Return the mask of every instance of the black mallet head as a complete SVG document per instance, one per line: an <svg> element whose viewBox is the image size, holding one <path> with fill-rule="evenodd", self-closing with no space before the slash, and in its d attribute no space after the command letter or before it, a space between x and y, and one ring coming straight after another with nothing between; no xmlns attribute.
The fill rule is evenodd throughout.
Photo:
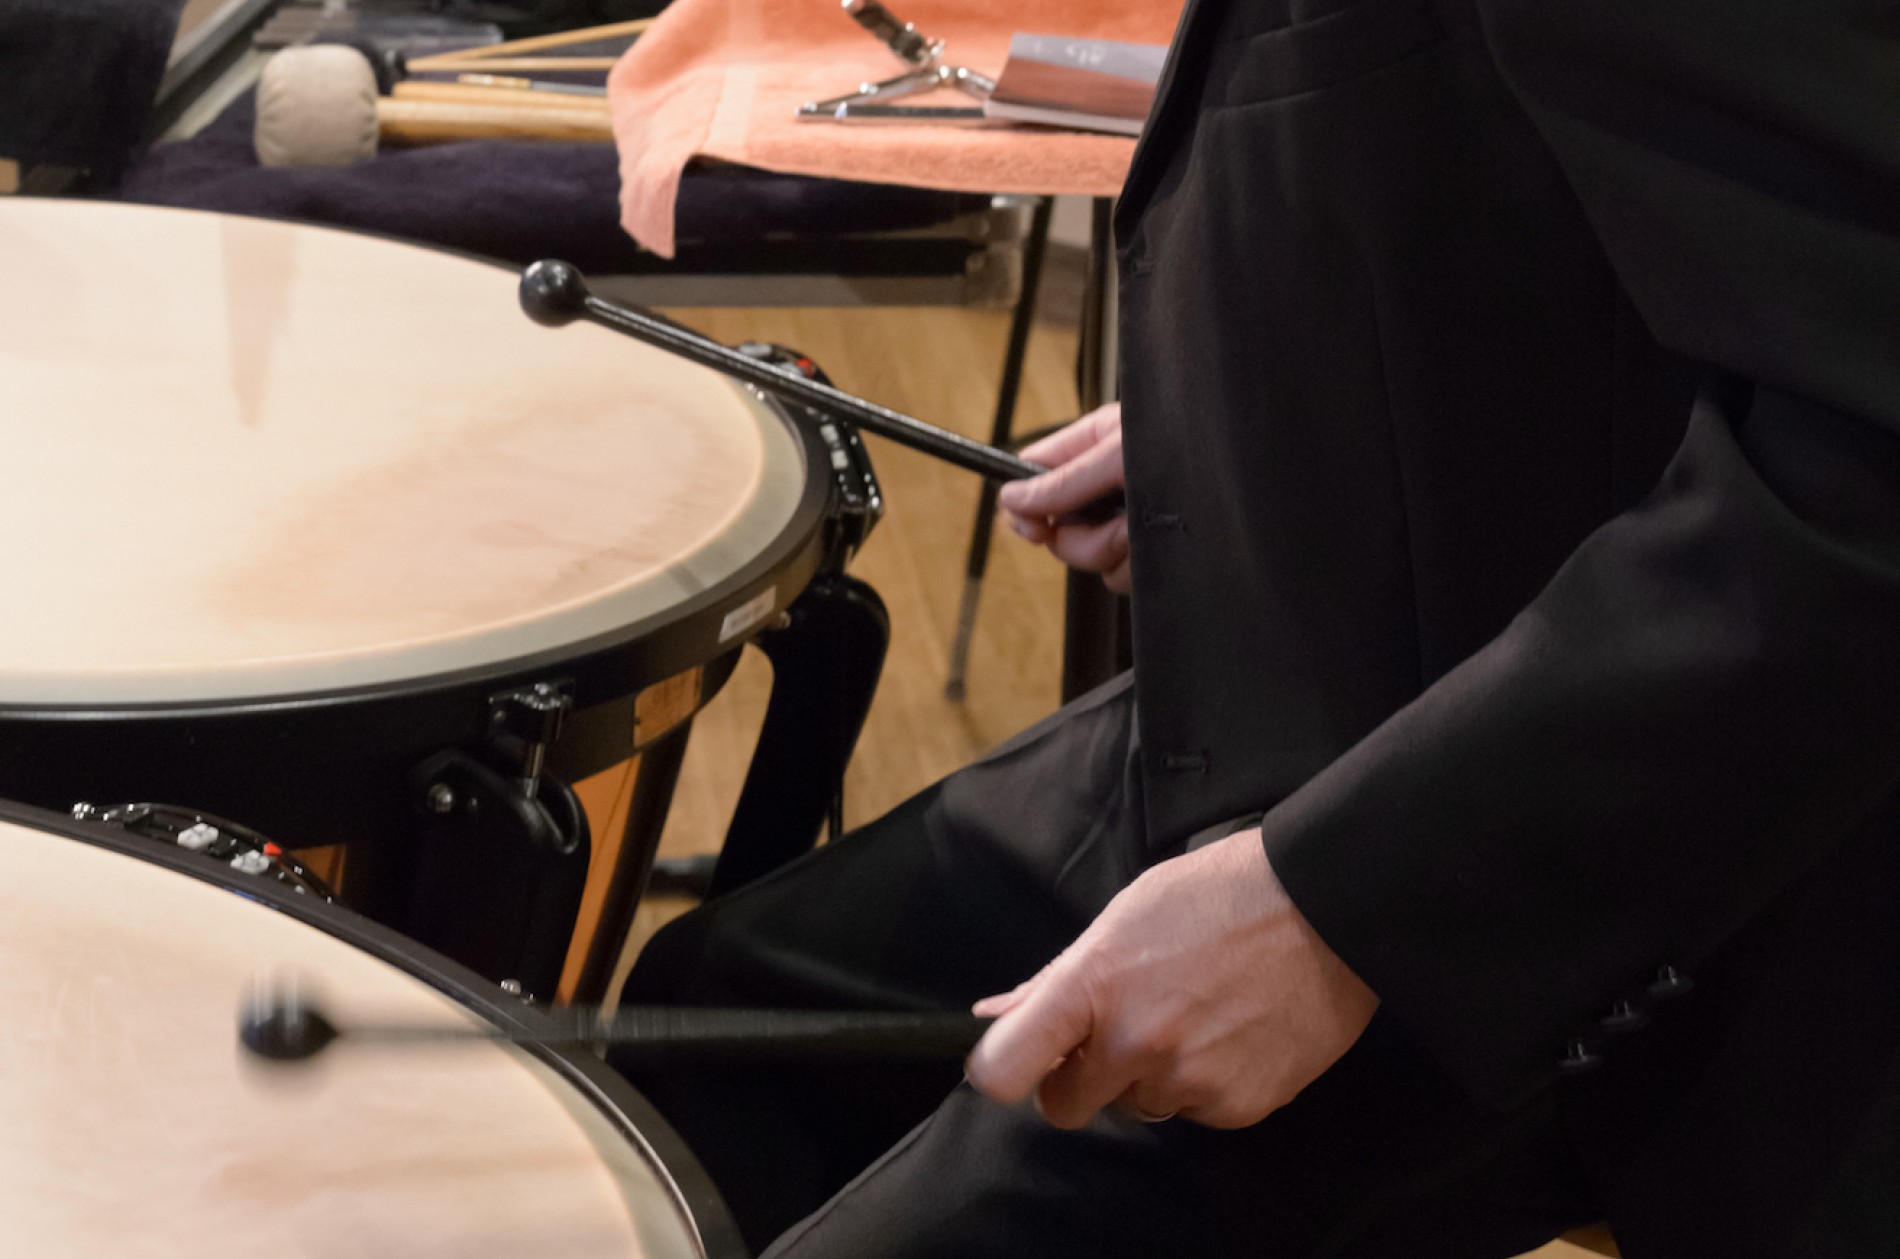
<svg viewBox="0 0 1900 1259"><path fill-rule="evenodd" d="M523 310L534 322L550 327L564 326L584 316L589 290L578 269L567 263L551 259L534 262L523 271L519 286L519 300Z"/></svg>
<svg viewBox="0 0 1900 1259"><path fill-rule="evenodd" d="M316 1009L302 1002L293 994L282 992L266 992L253 995L240 1011L239 1042L254 1055L275 1062L296 1062L311 1059L339 1036L339 1030Z"/></svg>

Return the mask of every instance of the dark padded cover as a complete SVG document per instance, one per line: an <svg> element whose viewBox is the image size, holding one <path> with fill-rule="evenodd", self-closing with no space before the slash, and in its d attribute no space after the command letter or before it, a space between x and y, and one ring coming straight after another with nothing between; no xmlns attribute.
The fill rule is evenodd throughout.
<svg viewBox="0 0 1900 1259"><path fill-rule="evenodd" d="M185 0L0 0L0 156L28 162L118 172L129 163L141 146Z"/></svg>
<svg viewBox="0 0 1900 1259"><path fill-rule="evenodd" d="M343 168L268 168L258 165L252 146L255 101L247 95L196 138L154 148L121 185L120 195L132 201L301 220L390 234L523 264L554 253L589 271L641 269L642 253L618 226L618 158L611 145L484 141L386 151L374 160ZM824 237L928 227L987 204L981 196L831 181L722 166L694 168L682 183L679 208L680 243L749 243L782 236Z"/></svg>

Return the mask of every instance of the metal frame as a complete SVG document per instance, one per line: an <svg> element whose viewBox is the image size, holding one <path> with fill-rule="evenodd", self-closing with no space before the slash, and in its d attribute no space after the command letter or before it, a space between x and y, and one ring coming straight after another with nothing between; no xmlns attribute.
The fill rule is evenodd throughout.
<svg viewBox="0 0 1900 1259"><path fill-rule="evenodd" d="M159 87L150 132L156 138L172 133L195 107L215 103L212 113L220 110L260 73L264 59L252 50L249 39L282 0L228 0L221 9L177 43ZM213 90L227 75L236 79L220 95ZM248 77L232 76L234 68L249 65Z"/></svg>

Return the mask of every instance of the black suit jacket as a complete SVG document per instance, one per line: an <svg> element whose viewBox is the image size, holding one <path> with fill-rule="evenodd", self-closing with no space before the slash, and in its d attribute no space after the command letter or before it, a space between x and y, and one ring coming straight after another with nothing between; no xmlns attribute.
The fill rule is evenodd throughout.
<svg viewBox="0 0 1900 1259"><path fill-rule="evenodd" d="M1476 1096L1503 1104L1555 1087L1630 1255L1900 1252L1900 548L1900 3L1870 0L1192 0L1118 212L1137 677L1149 823L1159 843L1262 807L1273 866L1318 930ZM1697 984L1677 1000L1655 978L1668 965ZM1566 1055L1603 1067L1560 1085Z"/></svg>

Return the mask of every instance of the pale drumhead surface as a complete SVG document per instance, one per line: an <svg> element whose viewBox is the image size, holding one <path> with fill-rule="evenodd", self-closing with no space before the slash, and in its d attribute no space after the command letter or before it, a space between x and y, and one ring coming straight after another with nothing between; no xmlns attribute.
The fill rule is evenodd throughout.
<svg viewBox="0 0 1900 1259"><path fill-rule="evenodd" d="M426 677L560 648L672 609L741 569L787 527L805 482L801 455L776 417L723 377L590 326L542 330L519 313L513 272L443 253L330 230L148 207L7 199L0 214L0 445L7 490L0 498L0 704L189 702L304 693Z"/></svg>
<svg viewBox="0 0 1900 1259"><path fill-rule="evenodd" d="M490 1045L375 1050L339 1042L307 1064L274 1067L246 1060L235 1038L237 1012L246 984L263 974L293 975L317 984L333 1020L469 1021L474 1017L417 980L323 933L214 885L74 841L0 821L0 886L9 889L0 913L0 1165L0 1228L8 1255L189 1259L684 1259L700 1251L664 1175L551 1069L512 1048Z"/></svg>

